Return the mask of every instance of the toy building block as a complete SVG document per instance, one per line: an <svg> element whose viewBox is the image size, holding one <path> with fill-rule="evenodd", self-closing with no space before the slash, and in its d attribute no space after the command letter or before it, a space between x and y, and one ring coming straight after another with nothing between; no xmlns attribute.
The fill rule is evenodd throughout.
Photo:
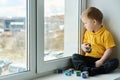
<svg viewBox="0 0 120 80"><path fill-rule="evenodd" d="M90 47L86 47L86 52L90 53L91 52L91 48Z"/></svg>
<svg viewBox="0 0 120 80"><path fill-rule="evenodd" d="M81 71L76 71L76 76L81 76Z"/></svg>
<svg viewBox="0 0 120 80"><path fill-rule="evenodd" d="M56 73L61 74L59 73L63 73L63 69L60 69L60 68L56 70Z"/></svg>
<svg viewBox="0 0 120 80"><path fill-rule="evenodd" d="M70 68L71 69L67 69L73 74L74 74L74 69Z"/></svg>
<svg viewBox="0 0 120 80"><path fill-rule="evenodd" d="M70 70L66 70L65 73L66 76L71 76L71 74L72 74Z"/></svg>
<svg viewBox="0 0 120 80"><path fill-rule="evenodd" d="M87 71L85 71L81 72L82 79L83 78L88 78L88 74L89 75Z"/></svg>

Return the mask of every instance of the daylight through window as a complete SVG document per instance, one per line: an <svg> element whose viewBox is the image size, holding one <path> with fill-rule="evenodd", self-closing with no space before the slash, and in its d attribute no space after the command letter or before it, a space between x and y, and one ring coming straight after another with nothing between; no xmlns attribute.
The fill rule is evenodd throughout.
<svg viewBox="0 0 120 80"><path fill-rule="evenodd" d="M28 31L27 33L27 22L26 18L27 19L26 15L27 11L26 6L26 0L0 0L0 75L6 75L26 71L28 70L27 66L28 64L27 60L28 61L27 54L28 56L27 49L27 41L28 43L27 35Z"/></svg>

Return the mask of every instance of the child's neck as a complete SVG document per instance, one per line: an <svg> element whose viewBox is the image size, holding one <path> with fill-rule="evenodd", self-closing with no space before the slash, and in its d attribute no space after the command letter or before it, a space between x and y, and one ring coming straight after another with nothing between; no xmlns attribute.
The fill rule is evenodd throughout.
<svg viewBox="0 0 120 80"><path fill-rule="evenodd" d="M93 29L93 33L95 33L102 27L100 23L99 25L96 25L94 31Z"/></svg>

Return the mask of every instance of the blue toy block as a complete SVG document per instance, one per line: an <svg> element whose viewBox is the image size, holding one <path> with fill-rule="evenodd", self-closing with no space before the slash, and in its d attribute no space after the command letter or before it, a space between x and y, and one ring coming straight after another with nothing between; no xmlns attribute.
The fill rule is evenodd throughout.
<svg viewBox="0 0 120 80"><path fill-rule="evenodd" d="M89 72L85 71L81 73L82 78L88 78L88 73Z"/></svg>
<svg viewBox="0 0 120 80"><path fill-rule="evenodd" d="M90 47L86 47L86 52L90 53L91 52L91 48Z"/></svg>
<svg viewBox="0 0 120 80"><path fill-rule="evenodd" d="M65 73L66 76L71 76L72 73L70 72L72 71L66 70Z"/></svg>
<svg viewBox="0 0 120 80"><path fill-rule="evenodd" d="M63 69L57 69L56 71L58 74L63 73Z"/></svg>
<svg viewBox="0 0 120 80"><path fill-rule="evenodd" d="M74 69L70 68L69 70L73 75L74 73Z"/></svg>

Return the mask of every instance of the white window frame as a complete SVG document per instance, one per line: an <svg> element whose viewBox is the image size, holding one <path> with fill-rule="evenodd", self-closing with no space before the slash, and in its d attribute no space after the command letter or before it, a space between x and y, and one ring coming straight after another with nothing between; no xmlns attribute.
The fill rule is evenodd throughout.
<svg viewBox="0 0 120 80"><path fill-rule="evenodd" d="M37 0L37 73L42 73L55 70L55 69L59 68L63 68L67 66L68 65L70 56L69 57L65 57L58 59L48 61L44 61L44 0ZM79 28L78 30L78 28L80 24L80 13L82 9L80 7L82 6L80 6L82 2L82 0L65 0L65 5L68 5L66 6L65 7L65 29L68 29L69 31L66 31L64 36L66 37L64 41L66 42L64 43L67 43L67 44L65 44L64 45L64 52L65 54L68 53L72 55L73 53L77 53L75 52L74 51L74 47L75 49L77 48L78 50L78 41L79 43L78 39L79 33L77 32L81 29ZM71 31L75 32L76 30L76 33L73 33L72 36L77 36L77 38L74 38L68 37L67 38L67 34L70 33L70 31L73 32ZM71 45L75 42L76 46L75 47ZM74 52L70 52L71 49ZM67 42L68 39L71 41ZM68 46L68 44L69 43L69 47L65 47ZM70 24L67 24L68 23Z"/></svg>
<svg viewBox="0 0 120 80"><path fill-rule="evenodd" d="M78 31L79 29L78 33L79 32L78 36L79 34L78 39L78 47L79 45L78 49L79 47L78 52L81 53L82 53L81 47L83 34L84 34L85 28L83 26L82 22L80 18L80 15L79 17L79 27ZM81 5L78 6L81 7L81 11L79 11L79 14L83 14L82 13L87 7L87 0L81 0Z"/></svg>
<svg viewBox="0 0 120 80"><path fill-rule="evenodd" d="M28 38L30 39L28 39L30 44L28 46L29 50L28 53L29 51L29 56L27 57L31 58L29 60L29 65L30 69L29 67L30 70L26 72L24 72L13 74L9 74L5 76L0 76L0 80L26 80L31 79L36 76L36 65L35 67L36 63L36 56L35 58L36 54L36 0L29 0L28 2L27 0L29 7L28 5L29 11L28 9L29 13L29 16L27 15L28 18L27 21L29 24L26 25L30 27L28 27L29 29L28 33L29 31L28 35L29 33L28 37L29 36Z"/></svg>
<svg viewBox="0 0 120 80"><path fill-rule="evenodd" d="M16 73L18 74L12 74L4 76L2 76L1 75L0 80L27 80L31 79L30 80L40 76L48 74L49 72L61 67L66 67L68 64L70 56L68 57L66 57L54 60L48 61L44 61L44 43L43 45L44 41L44 27L43 29L44 25L44 0L29 0L29 14L28 18L29 24L28 23L29 29L29 43L31 43L27 46L29 47L29 51L30 55L29 56L30 60L29 64L30 70L26 72ZM80 25L81 25L80 17L79 13L80 14L83 7L82 7L83 5L82 4L87 0L66 0L64 1L68 4L65 4L71 6L68 2L75 1L74 5L76 5L76 8L79 7L78 10L79 11L75 14L71 14L74 15L77 15L74 20L79 20L75 23L77 23L76 26L79 27L78 30L78 32L82 30L81 29ZM81 39L79 39L75 42L79 42L77 43L81 42L79 41ZM70 9L68 6L66 9L70 10ZM81 35L78 33L79 38ZM73 13L74 13L74 11L70 12ZM74 7L73 10L75 9ZM70 15L70 14L66 14L69 15Z"/></svg>

